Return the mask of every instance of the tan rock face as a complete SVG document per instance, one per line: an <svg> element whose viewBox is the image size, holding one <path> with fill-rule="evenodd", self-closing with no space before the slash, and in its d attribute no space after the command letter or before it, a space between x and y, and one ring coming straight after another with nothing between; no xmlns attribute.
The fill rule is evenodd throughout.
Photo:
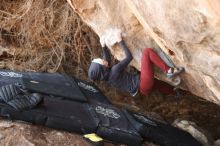
<svg viewBox="0 0 220 146"><path fill-rule="evenodd" d="M220 28L220 2L217 0L186 0L182 1L176 0L157 1L153 0L140 0L136 1L130 0L95 0L91 1L83 0L71 0L73 8L88 25L100 36L104 33L105 30L114 27L120 28L126 35L124 38L134 57L134 61L130 64L140 69L141 52L144 48L151 47L155 47L159 46L165 53L169 54L173 61L176 65L185 67L186 72L182 76L184 82L182 87L203 98L215 103L220 104ZM118 48L116 47L112 52L115 57L120 60L124 57L123 52Z"/></svg>

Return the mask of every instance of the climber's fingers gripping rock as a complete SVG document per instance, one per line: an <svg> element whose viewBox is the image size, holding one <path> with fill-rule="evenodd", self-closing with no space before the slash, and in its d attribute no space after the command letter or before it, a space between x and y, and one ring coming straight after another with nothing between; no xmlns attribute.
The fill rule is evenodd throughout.
<svg viewBox="0 0 220 146"><path fill-rule="evenodd" d="M100 42L103 48L106 44L107 47L111 49L115 44L120 42L122 40L121 31L120 29L116 28L109 28L111 29L107 29L104 34L100 37Z"/></svg>

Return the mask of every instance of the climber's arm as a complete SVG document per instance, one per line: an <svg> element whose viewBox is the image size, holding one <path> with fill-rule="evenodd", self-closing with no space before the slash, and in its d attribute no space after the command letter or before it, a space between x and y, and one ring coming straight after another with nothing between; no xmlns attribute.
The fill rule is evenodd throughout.
<svg viewBox="0 0 220 146"><path fill-rule="evenodd" d="M111 58L110 53L107 47L105 45L103 48L102 46L102 51L103 59L108 62L108 66L112 65L111 64Z"/></svg>
<svg viewBox="0 0 220 146"><path fill-rule="evenodd" d="M130 51L125 44L125 43L123 40L119 42L120 49L121 47L125 53L126 57L121 61L117 64L112 67L112 71L113 70L116 72L120 72L124 70L126 68L133 58L133 57Z"/></svg>

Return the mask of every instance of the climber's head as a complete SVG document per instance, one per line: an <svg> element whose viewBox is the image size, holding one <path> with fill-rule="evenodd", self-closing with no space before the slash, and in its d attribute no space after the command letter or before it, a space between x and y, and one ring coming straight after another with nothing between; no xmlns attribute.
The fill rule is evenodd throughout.
<svg viewBox="0 0 220 146"><path fill-rule="evenodd" d="M107 61L104 60L100 58L95 58L97 59L93 59L91 64L90 65L88 73L89 78L93 80L103 80L105 76L106 73L105 72L108 65Z"/></svg>

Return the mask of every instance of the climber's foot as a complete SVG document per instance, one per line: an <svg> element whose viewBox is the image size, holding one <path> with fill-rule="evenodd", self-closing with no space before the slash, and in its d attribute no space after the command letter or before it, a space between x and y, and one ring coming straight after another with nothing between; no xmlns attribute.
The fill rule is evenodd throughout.
<svg viewBox="0 0 220 146"><path fill-rule="evenodd" d="M167 78L166 80L170 85L175 86L175 87L180 85L182 81L180 77L181 76L176 75L178 76L175 76L171 78Z"/></svg>
<svg viewBox="0 0 220 146"><path fill-rule="evenodd" d="M182 67L173 67L175 68L171 67L168 71L167 73L167 77L171 78L179 74L184 71L184 68Z"/></svg>

